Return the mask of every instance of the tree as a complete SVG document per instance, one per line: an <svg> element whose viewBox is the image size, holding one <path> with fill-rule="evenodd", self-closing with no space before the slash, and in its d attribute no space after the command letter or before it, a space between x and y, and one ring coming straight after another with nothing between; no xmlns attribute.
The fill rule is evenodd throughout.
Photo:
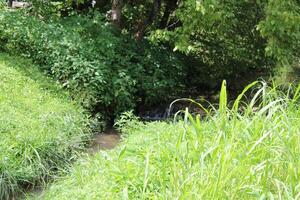
<svg viewBox="0 0 300 200"><path fill-rule="evenodd" d="M161 7L161 0L153 0L153 3L152 8L149 13L147 18L139 24L137 30L135 34L135 36L137 40L141 40L143 37L148 26L152 24L157 18L157 17L159 14Z"/></svg>
<svg viewBox="0 0 300 200"><path fill-rule="evenodd" d="M164 12L160 22L159 28L162 29L166 28L168 25L169 20L172 13L177 9L178 5L178 0L166 0Z"/></svg>
<svg viewBox="0 0 300 200"><path fill-rule="evenodd" d="M112 0L111 18L111 21L114 26L118 28L121 28L122 14L122 9L124 5L123 2L123 0Z"/></svg>
<svg viewBox="0 0 300 200"><path fill-rule="evenodd" d="M103 9L104 7L110 3L110 1L108 0L96 0L96 5L94 6L98 9Z"/></svg>
<svg viewBox="0 0 300 200"><path fill-rule="evenodd" d="M257 26L264 17L264 2L237 0L226 1L218 0L207 0L203 1L195 0L180 1L182 2L177 6L173 20L177 24L175 29L167 29L163 31L159 30L154 33L154 39L165 39L174 45L175 49L198 59L202 64L201 72L205 77L218 78L224 78L228 75L238 74L249 69L258 69L270 66L270 61L266 58L264 50L266 46L266 40L262 38L260 33L257 29Z"/></svg>
<svg viewBox="0 0 300 200"><path fill-rule="evenodd" d="M13 0L8 0L8 7L10 7L11 8L13 4Z"/></svg>
<svg viewBox="0 0 300 200"><path fill-rule="evenodd" d="M266 9L266 16L264 20L260 22L258 27L263 37L267 39L267 44L266 53L277 61L279 65L287 66L299 61L300 57L300 2L295 0L269 0Z"/></svg>

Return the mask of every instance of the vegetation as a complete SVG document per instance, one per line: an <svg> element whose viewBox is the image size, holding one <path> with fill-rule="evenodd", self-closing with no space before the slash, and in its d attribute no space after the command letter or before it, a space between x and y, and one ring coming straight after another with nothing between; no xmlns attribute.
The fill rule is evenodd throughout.
<svg viewBox="0 0 300 200"><path fill-rule="evenodd" d="M5 1L0 1L0 9L3 9L5 6Z"/></svg>
<svg viewBox="0 0 300 200"><path fill-rule="evenodd" d="M299 57L299 48L300 26L299 24L300 20L300 2L293 0L282 1L276 0L270 0L266 7L266 19L259 24L259 28L263 36L268 39L268 44L265 52L272 56L282 65L294 65L296 61Z"/></svg>
<svg viewBox="0 0 300 200"><path fill-rule="evenodd" d="M92 111L100 112L114 116L122 111L134 108L138 102L156 103L165 100L176 92L175 88L180 89L185 76L181 62L174 53L170 53L164 48L152 45L146 42L138 45L131 39L125 35L121 35L117 33L108 25L104 21L102 16L96 14L92 20L87 16L74 16L63 20L55 21L51 21L46 23L34 17L25 14L21 12L11 12L9 11L0 13L0 41L2 48L6 51L17 54L22 54L31 58L40 65L58 80L60 81L63 86L71 91L71 94L82 102L84 106Z"/></svg>
<svg viewBox="0 0 300 200"><path fill-rule="evenodd" d="M213 114L209 111L206 117L200 119L200 116L194 117L185 112L186 119L175 123L157 122L144 124L140 122L129 120L123 128L126 136L118 148L109 152L100 152L96 155L85 159L78 163L69 175L59 180L46 191L42 198L47 199L133 199L298 199L300 194L299 187L299 167L300 161L299 152L300 132L298 124L300 116L298 108L299 86L294 94L283 94L275 88L269 88L263 83L262 87L257 88L253 98L247 104L241 101L243 94L238 97L231 108L227 107L226 88L224 83L220 96L219 109L211 107ZM253 83L244 90L245 93L250 87L261 85L261 83ZM245 110L241 114L240 109Z"/></svg>
<svg viewBox="0 0 300 200"><path fill-rule="evenodd" d="M112 1L98 0L94 2L69 0L63 1L50 1L30 0L31 8L16 12L6 11L1 11L0 34L0 41L2 48L6 51L27 55L41 65L67 88L88 108L94 113L104 113L112 118L124 111L137 108L140 104L158 104L163 101L168 101L174 96L180 96L180 91L196 88L204 88L209 86L213 89L224 79L230 79L243 76L250 73L257 74L280 67L298 67L300 30L299 25L299 4L294 0L281 1L275 0L251 1L200 1L196 0L178 1L163 0L131 1L116 0ZM174 53L169 49L179 50L184 54ZM186 78L192 81L186 82Z"/></svg>
<svg viewBox="0 0 300 200"><path fill-rule="evenodd" d="M247 86L254 79L271 76L268 85L282 77L281 82L299 82L300 52L300 3L296 0L183 0L26 0L26 7L17 9L11 1L0 0L0 51L11 55L0 53L0 199L14 199L25 190L45 182L80 157L71 173L53 183L45 192L43 198L48 199L174 199L300 199L299 170L299 109L300 87L294 88L290 85L268 87L266 82L254 82ZM202 100L208 96L219 97L219 105L206 108L192 99L184 99L198 106L189 112L176 113L174 122L161 122L145 123L138 120L133 116L148 107L161 106L183 96ZM98 133L106 122L114 123L123 133L122 145L110 152L102 151L94 156L79 154L92 132ZM231 102L231 97L240 92L234 88L229 99L224 80L220 95L216 95L219 86L225 78L229 84L245 88L235 101ZM46 78L41 71L54 78Z"/></svg>
<svg viewBox="0 0 300 200"><path fill-rule="evenodd" d="M88 139L87 119L82 109L76 104L70 101L66 94L52 81L44 76L27 60L19 58L12 58L4 54L0 54L0 150L0 199L9 199L27 187L43 182L53 175L59 169L66 167L76 156L75 151L82 147L82 142Z"/></svg>
<svg viewBox="0 0 300 200"><path fill-rule="evenodd" d="M181 21L182 25L171 31L157 30L156 37L166 39L173 43L176 49L180 50L192 55L197 58L206 66L202 71L207 76L211 75L214 79L251 70L251 69L260 70L272 67L272 60L265 56L266 41L262 37L257 27L258 23L262 20L265 14L263 4L255 1L206 1L188 0L183 2L179 9L176 12L176 17Z"/></svg>

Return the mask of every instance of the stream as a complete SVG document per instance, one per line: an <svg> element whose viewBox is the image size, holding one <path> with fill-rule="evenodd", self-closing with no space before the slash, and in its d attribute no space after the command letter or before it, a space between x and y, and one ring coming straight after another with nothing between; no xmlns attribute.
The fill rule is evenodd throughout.
<svg viewBox="0 0 300 200"><path fill-rule="evenodd" d="M203 116L203 111L196 106L185 99L176 102L172 104L163 104L147 108L143 108L138 111L138 116L141 120L146 122L153 121L164 121L169 119L173 119L175 113L188 107L190 112L199 114ZM90 155L94 155L100 151L105 150L111 150L115 148L121 141L121 133L112 126L104 131L94 135L89 145L85 151ZM28 191L27 195L29 195L39 199L41 199L44 191L44 187L40 186L39 188L38 186ZM19 198L23 199L24 196Z"/></svg>
<svg viewBox="0 0 300 200"><path fill-rule="evenodd" d="M91 144L87 151L90 154L94 154L100 151L101 150L108 150L112 149L117 146L121 139L120 133L115 129L114 128L110 128L108 129L102 133L95 135L91 142Z"/></svg>

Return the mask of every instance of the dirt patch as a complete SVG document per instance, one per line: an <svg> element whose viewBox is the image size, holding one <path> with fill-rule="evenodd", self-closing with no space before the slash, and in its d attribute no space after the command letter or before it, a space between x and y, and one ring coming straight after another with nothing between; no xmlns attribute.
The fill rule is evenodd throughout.
<svg viewBox="0 0 300 200"><path fill-rule="evenodd" d="M117 146L121 139L120 134L117 130L114 129L110 129L106 131L95 136L93 140L90 148L88 148L88 153L94 154L101 150L108 150L112 149Z"/></svg>

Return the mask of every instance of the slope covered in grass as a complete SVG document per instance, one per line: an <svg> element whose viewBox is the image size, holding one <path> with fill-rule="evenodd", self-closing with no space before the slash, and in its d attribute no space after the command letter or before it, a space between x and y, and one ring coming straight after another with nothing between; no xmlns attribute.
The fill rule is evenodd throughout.
<svg viewBox="0 0 300 200"><path fill-rule="evenodd" d="M300 195L300 129L299 125L300 117L299 106L296 102L299 97L298 91L292 99L264 86L256 94L250 103L243 107L244 113L238 112L238 99L232 109L227 108L226 95L224 88L221 93L221 98L219 108L214 116L208 115L205 119L195 118L187 114L186 122L168 123L158 122L145 124L131 122L126 125L124 130L128 135L121 146L110 152L101 152L97 155L83 160L75 168L71 174L55 183L45 192L43 199L50 200L84 199L88 200L93 199L274 199L299 199ZM262 100L258 97L263 97L262 103L258 105Z"/></svg>
<svg viewBox="0 0 300 200"><path fill-rule="evenodd" d="M83 139L85 139L88 133L86 126L87 121L82 109L68 98L67 94L63 93L55 83L43 75L27 60L19 58L10 57L5 54L0 54L0 159L0 199L6 199L15 195L25 188L29 186L44 180L49 177L59 168L65 167L73 158L75 151L80 145Z"/></svg>

